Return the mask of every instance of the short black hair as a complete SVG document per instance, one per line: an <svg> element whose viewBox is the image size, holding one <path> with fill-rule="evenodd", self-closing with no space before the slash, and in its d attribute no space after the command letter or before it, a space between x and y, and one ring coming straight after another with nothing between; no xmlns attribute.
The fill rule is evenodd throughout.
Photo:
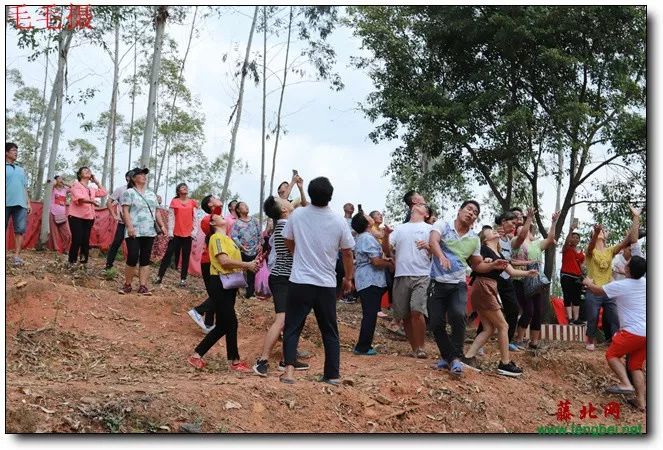
<svg viewBox="0 0 663 450"><path fill-rule="evenodd" d="M460 209L462 209L469 204L473 204L477 209L477 211L480 215L480 207L479 203L475 200L465 200L461 205Z"/></svg>
<svg viewBox="0 0 663 450"><path fill-rule="evenodd" d="M328 205L332 198L333 192L333 187L329 179L325 177L317 177L309 182L308 188L308 192L312 205L320 207L324 207Z"/></svg>
<svg viewBox="0 0 663 450"><path fill-rule="evenodd" d="M576 232L572 232L571 235L576 235L580 240L581 236L580 233Z"/></svg>
<svg viewBox="0 0 663 450"><path fill-rule="evenodd" d="M646 259L640 256L632 256L631 260L629 261L628 266L631 278L636 279L640 279L646 274L647 270L647 264Z"/></svg>
<svg viewBox="0 0 663 450"><path fill-rule="evenodd" d="M246 204L245 202L241 201L237 201L235 206L234 209L235 212L238 216L239 214L239 208L242 203ZM248 208L248 205L247 206Z"/></svg>
<svg viewBox="0 0 663 450"><path fill-rule="evenodd" d="M369 215L372 218L374 218L375 215L381 212L377 210L374 210L370 212Z"/></svg>
<svg viewBox="0 0 663 450"><path fill-rule="evenodd" d="M270 195L264 202L263 206L263 210L267 216L267 217L271 218L274 222L278 221L281 217L282 211L281 213L281 208L279 204L273 195Z"/></svg>
<svg viewBox="0 0 663 450"><path fill-rule="evenodd" d="M406 192L403 197L403 202L409 207L413 206L412 205L412 200L413 196L417 193L415 190L411 190L407 192Z"/></svg>
<svg viewBox="0 0 663 450"><path fill-rule="evenodd" d="M284 184L289 186L289 182L288 181L284 181L280 183L277 188L277 192L279 191Z"/></svg>
<svg viewBox="0 0 663 450"><path fill-rule="evenodd" d="M523 214L523 210L519 207L513 207L509 209L510 212L514 212L517 211L521 213L522 214Z"/></svg>
<svg viewBox="0 0 663 450"><path fill-rule="evenodd" d="M236 200L231 200L228 205L228 209L229 211L233 211L236 209L233 206L234 203L235 205L239 202Z"/></svg>
<svg viewBox="0 0 663 450"><path fill-rule="evenodd" d="M490 225L483 225L482 227L482 231L489 229L493 230L492 229L494 228Z"/></svg>
<svg viewBox="0 0 663 450"><path fill-rule="evenodd" d="M18 149L18 147L15 143L11 142L6 142L6 152L8 152L14 148Z"/></svg>
<svg viewBox="0 0 663 450"><path fill-rule="evenodd" d="M358 213L353 216L351 222L351 226L354 231L359 234L365 232L368 227L369 222L366 218L363 213Z"/></svg>
<svg viewBox="0 0 663 450"><path fill-rule="evenodd" d="M207 194L201 201L201 207L204 212L208 214L212 213L211 212L211 209L209 205L210 201L211 200L213 196L212 194Z"/></svg>
<svg viewBox="0 0 663 450"><path fill-rule="evenodd" d="M495 223L499 225L500 225L505 221L513 220L517 218L516 214L512 211L506 211L501 214L497 216L496 215Z"/></svg>
<svg viewBox="0 0 663 450"><path fill-rule="evenodd" d="M181 188L185 186L188 187L186 183L182 182L176 186L176 189L175 198L179 197L179 192Z"/></svg>

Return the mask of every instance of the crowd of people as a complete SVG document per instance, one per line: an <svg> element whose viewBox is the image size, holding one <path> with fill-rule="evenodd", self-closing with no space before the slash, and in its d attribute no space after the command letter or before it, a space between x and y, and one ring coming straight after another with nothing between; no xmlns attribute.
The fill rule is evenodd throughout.
<svg viewBox="0 0 663 450"><path fill-rule="evenodd" d="M124 175L127 183L110 194L107 206L118 225L105 262L109 270L123 241L127 248L124 282L118 293L131 294L135 277L139 279L137 294L150 295L149 280L150 258L156 235L166 234L170 240L154 282L161 283L172 260L181 257L180 286L186 286L192 243L198 232L204 233L206 246L200 261L207 298L188 313L206 334L187 359L197 370L205 367L204 355L224 336L230 370L267 376L274 347L282 335L282 357L277 365L282 383L296 383L295 371L309 369L297 348L308 313L314 312L324 347L324 369L320 381L340 385L340 348L336 304L339 299L358 298L363 315L353 354L368 357L379 354L373 343L378 318L387 316L382 309L383 298L388 298L392 321L387 327L404 330L413 358L427 359L432 352L440 355L433 367L458 378L466 368L485 370L480 358L490 338L496 334L499 360L496 370L501 375L518 377L524 372L513 359L514 352L541 350L541 331L550 283L543 271L543 251L554 247L559 212L553 212L547 237L537 237L533 222L536 210L516 208L501 213L478 233L473 230L482 208L476 200L463 200L452 221L439 220L421 194L411 190L402 197L407 209L405 222L394 227L385 225L381 211L365 212L361 205L344 204L342 216L329 207L335 189L325 176L311 180L305 193L303 180L296 171L261 206L269 221L265 231L250 213L246 201L229 201L225 216L221 200L210 193L199 203L190 198L187 184L177 184L165 223L157 212L161 202L147 184L148 168L135 168ZM595 224L585 253L579 246L581 240L573 221L561 249L562 261L560 280L569 324L582 324L580 306L584 296L584 315L587 322L585 349L595 351L600 311L602 328L609 346L605 357L620 382L607 390L612 393L635 393L634 406L645 410L644 364L646 356L646 262L639 245L640 210L632 207L632 226L618 245L607 246L607 230ZM80 167L71 186L56 175L51 191L50 226L68 226L70 239L68 261L70 265L88 263L89 238L99 200L108 194L88 167ZM274 304L274 320L264 336L262 350L252 367L240 357L235 302L241 288L246 298L254 297L256 286L266 284ZM16 163L17 145L6 143L6 229L11 216L16 237L15 265L21 265L20 251L29 205L25 172ZM465 339L469 319L476 317L480 323L474 342L466 348ZM431 333L437 349L426 348L426 333ZM296 187L300 197L294 201L289 196ZM206 214L197 222L198 207Z"/></svg>

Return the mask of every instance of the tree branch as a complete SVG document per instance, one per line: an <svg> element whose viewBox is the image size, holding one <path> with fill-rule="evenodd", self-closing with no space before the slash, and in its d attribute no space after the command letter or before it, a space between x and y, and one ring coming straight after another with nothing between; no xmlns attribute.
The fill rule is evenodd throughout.
<svg viewBox="0 0 663 450"><path fill-rule="evenodd" d="M591 170L583 177L578 181L578 184L582 184L597 171L601 168L607 165L612 161L618 158L633 154L641 153L641 149L637 151L630 152L623 154L617 154L600 163L600 164Z"/></svg>
<svg viewBox="0 0 663 450"><path fill-rule="evenodd" d="M480 160L474 149L467 143L463 145L469 153L475 163L477 168L484 178L495 195L502 206L504 207L504 203L505 201L503 197L500 193L498 188L490 176L490 173L488 169Z"/></svg>

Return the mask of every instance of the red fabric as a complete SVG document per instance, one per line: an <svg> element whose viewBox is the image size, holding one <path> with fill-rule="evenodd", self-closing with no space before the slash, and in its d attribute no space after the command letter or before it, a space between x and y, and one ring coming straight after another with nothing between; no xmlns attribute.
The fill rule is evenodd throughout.
<svg viewBox="0 0 663 450"><path fill-rule="evenodd" d="M385 291L381 299L381 307L382 309L386 309L389 308L390 305L389 300L389 296L387 291Z"/></svg>
<svg viewBox="0 0 663 450"><path fill-rule="evenodd" d="M113 240L117 224L107 208L95 210L95 219L90 238L90 246L107 251ZM35 248L38 242L41 225L41 215L43 206L41 202L31 202L31 212L28 216L24 237L23 248ZM201 276L200 256L205 246L203 233L197 233L197 237L193 240L189 266L189 275ZM53 231L49 233L48 248L63 253L68 251L70 243L63 234ZM165 253L168 240L167 236L161 235L156 238L152 253L152 260L160 260ZM15 244L12 220L10 219L6 232L6 251L14 248ZM159 210L158 214L162 216L163 221L167 221L167 210ZM123 255L127 255L126 246L123 241L122 248ZM51 218L51 229L52 231L54 222ZM66 224L68 232L68 224Z"/></svg>
<svg viewBox="0 0 663 450"><path fill-rule="evenodd" d="M566 325L568 324L568 320L565 307L563 299L559 297L551 297L551 302L558 324Z"/></svg>
<svg viewBox="0 0 663 450"><path fill-rule="evenodd" d="M606 359L616 358L620 358L628 354L630 357L628 367L629 371L642 370L646 359L646 337L633 334L625 330L620 330L612 336L611 344L605 354Z"/></svg>
<svg viewBox="0 0 663 450"><path fill-rule="evenodd" d="M581 251L577 251L570 247L568 247L562 251L562 261L561 272L573 275L582 275L581 266L585 259L585 254Z"/></svg>
<svg viewBox="0 0 663 450"><path fill-rule="evenodd" d="M60 224L56 224L53 214L49 214L50 233L49 233L47 247L60 253L67 253L70 247L71 241L71 233L69 227L68 220Z"/></svg>
<svg viewBox="0 0 663 450"><path fill-rule="evenodd" d="M30 201L31 211L26 220L26 231L23 237L23 248L35 248L38 242L39 238L42 211L43 207L41 202L36 202ZM15 239L13 227L13 219L10 219L8 227L6 229L6 250L11 250L15 248Z"/></svg>

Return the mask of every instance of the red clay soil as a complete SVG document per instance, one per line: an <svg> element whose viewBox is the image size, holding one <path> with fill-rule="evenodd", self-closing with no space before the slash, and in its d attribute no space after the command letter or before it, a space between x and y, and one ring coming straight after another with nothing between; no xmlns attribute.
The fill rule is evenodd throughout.
<svg viewBox="0 0 663 450"><path fill-rule="evenodd" d="M202 280L191 277L188 289L176 287L177 276L172 269L151 297L116 294L120 279L107 280L101 275L102 258L92 258L87 272L67 269L60 254L27 251L25 268L8 268L6 283L6 428L8 432L93 432L332 433L536 433L539 426L565 424L557 420L559 402L570 401L571 423L592 426L605 425L638 426L646 432L646 416L626 405L626 397L605 395L604 388L615 380L610 376L602 351L587 352L580 343L548 343L548 348L538 353L518 352L512 358L526 371L519 380L496 374L497 350L494 342L487 344L483 373L468 370L459 381L431 367L435 360L408 358L409 344L392 338L381 318L374 341L381 355L370 357L354 356L351 351L358 334L361 317L360 304L338 304L343 386L335 387L315 381L322 371L324 352L313 314L308 318L299 347L309 353L310 370L298 373L296 385L280 384L276 367L281 354L280 344L273 350L268 378L228 372L224 339L206 355L207 367L197 372L185 360L204 335L186 313L204 298ZM243 359L252 366L261 349L263 336L273 318L272 302L238 298L239 348ZM620 418L604 417L604 406L612 401L620 403ZM591 402L598 418L580 418L581 408ZM434 341L428 337L426 347L430 355L438 355Z"/></svg>

